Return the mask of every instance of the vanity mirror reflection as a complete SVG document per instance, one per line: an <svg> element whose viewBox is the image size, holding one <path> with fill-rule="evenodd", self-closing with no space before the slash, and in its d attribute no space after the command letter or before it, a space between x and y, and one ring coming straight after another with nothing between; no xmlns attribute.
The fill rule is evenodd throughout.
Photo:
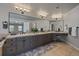
<svg viewBox="0 0 79 59"><path fill-rule="evenodd" d="M37 24L33 21L35 20L39 20L39 18L34 17L20 14L15 13L11 12L9 12L8 22L9 22L8 26L9 24L8 28L8 32L12 34L22 33L31 32L31 28L33 27L33 23L35 25Z"/></svg>
<svg viewBox="0 0 79 59"><path fill-rule="evenodd" d="M59 31L57 32L62 31L64 31L64 20L54 20L50 21L50 25L49 23L50 27L50 30L53 31Z"/></svg>
<svg viewBox="0 0 79 59"><path fill-rule="evenodd" d="M19 33L17 32L22 33L23 33L23 24L15 23L11 24L13 23L10 23L10 32L14 34Z"/></svg>

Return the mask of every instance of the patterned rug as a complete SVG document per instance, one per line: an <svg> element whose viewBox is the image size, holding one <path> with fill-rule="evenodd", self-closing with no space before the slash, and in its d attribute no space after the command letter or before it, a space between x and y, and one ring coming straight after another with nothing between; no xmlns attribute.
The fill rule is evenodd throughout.
<svg viewBox="0 0 79 59"><path fill-rule="evenodd" d="M53 43L49 43L49 44L42 46L36 48L30 51L28 51L17 56L40 56L45 53L49 50L53 48L54 46L54 44Z"/></svg>

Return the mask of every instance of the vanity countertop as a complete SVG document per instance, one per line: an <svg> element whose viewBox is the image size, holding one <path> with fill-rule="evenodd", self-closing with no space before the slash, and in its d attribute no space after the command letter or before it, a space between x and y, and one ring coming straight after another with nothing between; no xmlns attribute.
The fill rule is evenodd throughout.
<svg viewBox="0 0 79 59"><path fill-rule="evenodd" d="M55 33L59 34L59 33L63 34L67 34L67 32L57 32L52 31L48 32L38 32L32 33L34 32L22 34L10 35L9 35L5 38L11 38L24 36L30 36L39 35L51 33Z"/></svg>

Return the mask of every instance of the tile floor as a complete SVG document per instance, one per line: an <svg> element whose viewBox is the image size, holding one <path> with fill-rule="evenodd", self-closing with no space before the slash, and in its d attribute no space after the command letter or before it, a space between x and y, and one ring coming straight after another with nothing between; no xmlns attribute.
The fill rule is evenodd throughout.
<svg viewBox="0 0 79 59"><path fill-rule="evenodd" d="M79 56L79 51L72 47L66 43L62 42L54 42L47 44L48 45L41 46L30 51L20 54L19 56Z"/></svg>

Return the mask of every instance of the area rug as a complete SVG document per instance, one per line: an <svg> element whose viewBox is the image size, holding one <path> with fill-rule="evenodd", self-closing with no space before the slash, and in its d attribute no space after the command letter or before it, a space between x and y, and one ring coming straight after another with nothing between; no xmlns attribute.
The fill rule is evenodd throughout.
<svg viewBox="0 0 79 59"><path fill-rule="evenodd" d="M49 50L53 48L54 46L54 44L53 43L49 43L49 44L44 45L36 48L32 50L26 52L19 55L17 56L40 56L45 53Z"/></svg>

